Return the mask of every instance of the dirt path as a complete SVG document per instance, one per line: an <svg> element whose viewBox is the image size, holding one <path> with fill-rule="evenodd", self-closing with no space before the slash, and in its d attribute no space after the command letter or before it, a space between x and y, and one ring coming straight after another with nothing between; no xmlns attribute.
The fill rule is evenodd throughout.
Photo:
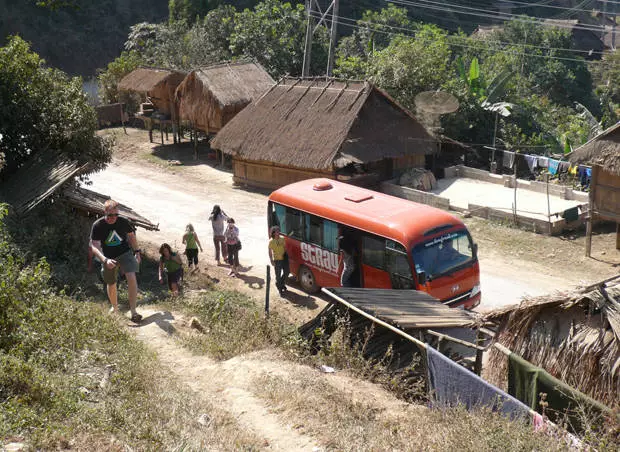
<svg viewBox="0 0 620 452"><path fill-rule="evenodd" d="M279 363L245 357L238 357L228 361L216 362L207 357L194 355L176 342L172 333L186 328L186 319L170 312L143 309L144 320L140 326L133 328L138 339L144 342L155 351L161 364L169 369L178 380L192 389L198 397L206 399L217 407L229 412L239 421L240 425L264 440L265 448L278 451L305 451L320 450L313 439L297 431L283 419L272 413L264 403L252 393L253 380L265 373L286 375L286 369ZM204 422L210 421L207 417Z"/></svg>
<svg viewBox="0 0 620 452"><path fill-rule="evenodd" d="M262 399L255 395L257 382L266 376L297 380L312 378L337 389L352 399L362 397L377 409L400 413L412 409L411 405L399 400L376 385L351 378L344 374L323 374L312 368L281 359L277 351L269 350L238 356L226 361L215 361L205 356L194 355L176 341L175 336L185 334L199 334L188 327L188 319L176 313L151 309L141 309L144 319L140 325L131 327L137 338L145 343L156 353L161 365L169 369L176 379L193 390L197 396L234 415L240 424L264 440L265 449L279 451L318 451L322 450L317 440L304 432L303 426L295 425L288 419L274 413L272 408Z"/></svg>

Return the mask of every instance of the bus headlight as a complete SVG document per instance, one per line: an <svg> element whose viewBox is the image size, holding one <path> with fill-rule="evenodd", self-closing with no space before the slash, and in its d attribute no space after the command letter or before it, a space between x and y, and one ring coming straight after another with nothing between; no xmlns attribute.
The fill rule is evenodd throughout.
<svg viewBox="0 0 620 452"><path fill-rule="evenodd" d="M472 290L470 296L472 298L479 295L481 293L481 289L480 284L476 285L472 288Z"/></svg>

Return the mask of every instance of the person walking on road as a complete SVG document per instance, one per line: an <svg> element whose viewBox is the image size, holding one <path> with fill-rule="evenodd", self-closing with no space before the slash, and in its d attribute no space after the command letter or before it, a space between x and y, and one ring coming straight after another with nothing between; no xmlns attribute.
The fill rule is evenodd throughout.
<svg viewBox="0 0 620 452"><path fill-rule="evenodd" d="M137 290L137 283L136 274L139 270L139 264L141 260L141 251L138 247L134 226L124 217L119 216L117 201L109 199L104 203L104 216L93 223L90 238L90 247L93 254L99 259L102 264L103 279L106 285L107 294L112 306L111 311L117 313L118 309L117 292L117 280L119 267L123 272L127 280L129 304L131 315L131 320L136 323L140 323L142 316L136 312Z"/></svg>
<svg viewBox="0 0 620 452"><path fill-rule="evenodd" d="M215 248L215 257L219 266L220 262L220 253L221 251L221 256L225 262L228 260L228 254L225 237L224 238L225 226L225 221L229 218L220 207L221 206L215 204L208 219L211 221L213 230L213 241Z"/></svg>
<svg viewBox="0 0 620 452"><path fill-rule="evenodd" d="M277 226L272 226L270 230L270 240L268 245L268 249L271 263L274 267L276 282L276 286L281 296L285 295L287 291L286 284L286 279L289 274L289 264L285 246L285 239L280 236L280 228Z"/></svg>
<svg viewBox="0 0 620 452"><path fill-rule="evenodd" d="M241 247L241 242L239 238L239 230L235 224L235 220L232 218L228 218L227 223L227 227L224 233L226 241L228 254L228 262L231 266L228 276L238 276L239 261L238 254Z"/></svg>
<svg viewBox="0 0 620 452"><path fill-rule="evenodd" d="M183 276L182 258L177 253L173 252L169 244L163 243L159 250L160 255L159 270L158 274L160 284L163 284L164 271L167 275L167 281L169 289L175 297L179 294L179 283Z"/></svg>
<svg viewBox="0 0 620 452"><path fill-rule="evenodd" d="M192 269L192 266L194 266L194 271L199 270L198 265L198 251L199 247L201 253L203 250L200 242L192 224L191 223L186 226L186 231L182 239L182 243L186 245L185 254L187 256L188 264L188 269L191 273Z"/></svg>

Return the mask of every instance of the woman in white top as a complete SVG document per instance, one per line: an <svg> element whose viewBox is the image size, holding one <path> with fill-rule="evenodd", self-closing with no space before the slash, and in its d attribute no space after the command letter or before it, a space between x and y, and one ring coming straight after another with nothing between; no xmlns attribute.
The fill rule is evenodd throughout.
<svg viewBox="0 0 620 452"><path fill-rule="evenodd" d="M221 251L221 255L225 263L228 259L228 255L226 243L224 235L225 229L225 221L229 218L220 207L221 206L215 204L209 218L212 224L213 232L213 241L215 248L215 255L218 266L220 263L220 249Z"/></svg>
<svg viewBox="0 0 620 452"><path fill-rule="evenodd" d="M239 276L238 273L239 261L238 254L241 247L241 243L239 237L239 230L235 224L234 218L228 218L227 222L228 225L224 233L228 250L228 261L231 267L229 274L229 276Z"/></svg>

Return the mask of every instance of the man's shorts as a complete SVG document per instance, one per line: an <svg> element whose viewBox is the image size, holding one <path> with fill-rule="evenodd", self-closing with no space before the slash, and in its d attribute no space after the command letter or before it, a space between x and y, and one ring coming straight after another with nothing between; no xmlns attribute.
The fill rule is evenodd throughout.
<svg viewBox="0 0 620 452"><path fill-rule="evenodd" d="M119 266L124 274L133 273L137 273L139 270L139 265L132 251L130 250L115 258L108 258L116 261L118 265L112 269L108 269L106 265L102 265L102 271L103 279L106 284L114 284L117 282Z"/></svg>

